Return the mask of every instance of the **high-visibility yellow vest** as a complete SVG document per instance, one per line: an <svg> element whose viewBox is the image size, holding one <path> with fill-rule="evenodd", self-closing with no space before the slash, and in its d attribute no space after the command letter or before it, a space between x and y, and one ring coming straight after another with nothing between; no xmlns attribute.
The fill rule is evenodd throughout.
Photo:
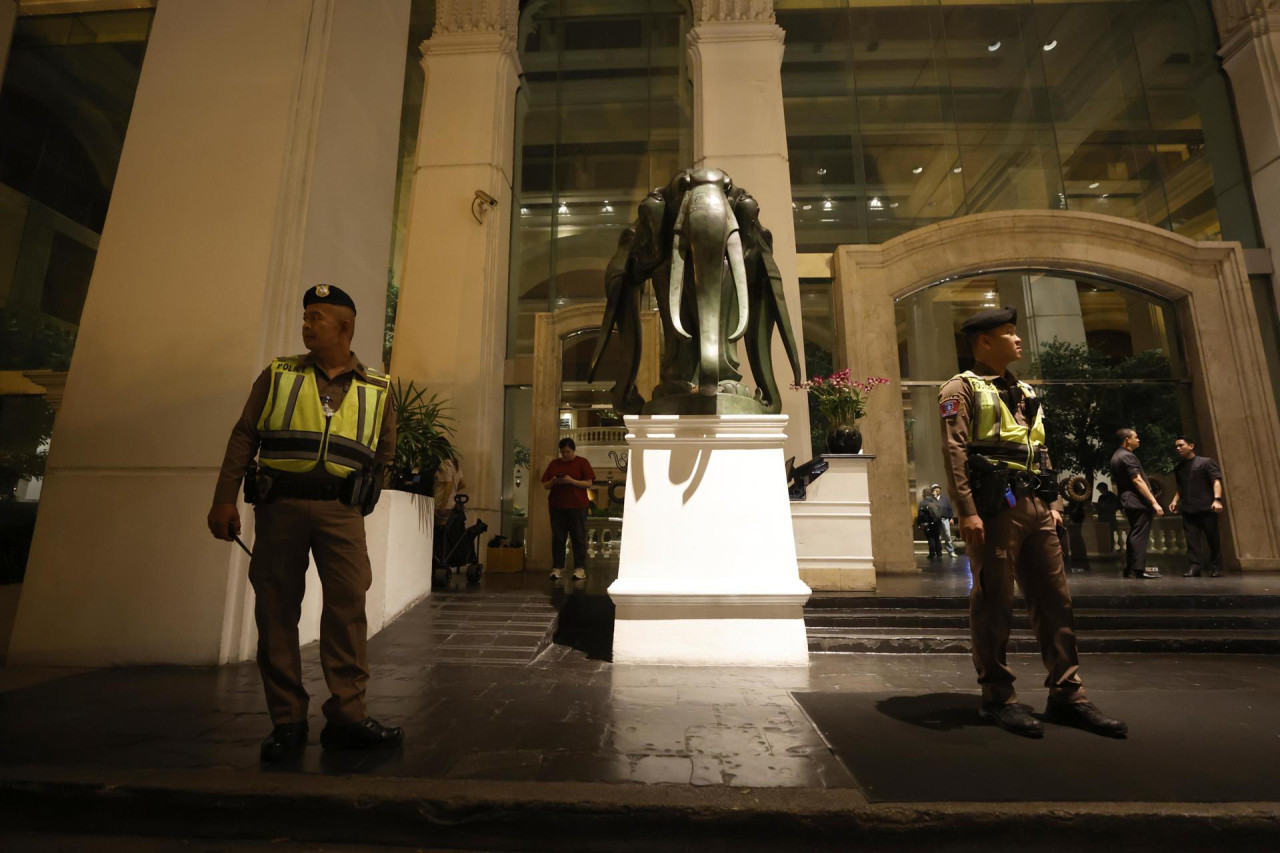
<svg viewBox="0 0 1280 853"><path fill-rule="evenodd" d="M971 425L969 447L991 458L1002 460L1015 470L1039 471L1037 450L1045 444L1046 436L1043 421L1043 408L1037 411L1031 426L1020 425L1001 397L998 386L970 371L959 374L973 389L976 410ZM1017 384L1026 399L1034 399L1036 395L1032 387L1019 380Z"/></svg>
<svg viewBox="0 0 1280 853"><path fill-rule="evenodd" d="M372 466L380 432L389 380L385 375L367 369L368 381L355 374L340 407L330 417L325 414L316 379L315 367L305 362L302 355L274 359L270 365L271 381L269 396L257 425L261 441L258 459L265 466L279 471L299 473L311 472L321 461L328 473L342 478Z"/></svg>

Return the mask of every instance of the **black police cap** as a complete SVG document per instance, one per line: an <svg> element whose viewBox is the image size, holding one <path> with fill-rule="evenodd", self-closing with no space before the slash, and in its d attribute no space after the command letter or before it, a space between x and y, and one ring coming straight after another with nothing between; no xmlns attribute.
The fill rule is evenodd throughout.
<svg viewBox="0 0 1280 853"><path fill-rule="evenodd" d="M336 286L327 284L319 284L306 291L303 300L304 309L314 304L328 304L348 307L355 313L356 307L352 299L347 293Z"/></svg>
<svg viewBox="0 0 1280 853"><path fill-rule="evenodd" d="M961 327L962 334L972 334L992 330L1007 324L1017 324L1017 309L1007 306L1003 308L989 309L977 313L964 322Z"/></svg>

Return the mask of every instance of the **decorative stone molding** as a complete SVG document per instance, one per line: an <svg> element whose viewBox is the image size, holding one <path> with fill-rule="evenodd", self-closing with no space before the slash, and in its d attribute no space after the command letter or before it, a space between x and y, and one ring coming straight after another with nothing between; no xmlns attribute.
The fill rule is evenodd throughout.
<svg viewBox="0 0 1280 853"><path fill-rule="evenodd" d="M503 33L514 37L517 29L519 15L518 0L436 0L436 16L433 34Z"/></svg>
<svg viewBox="0 0 1280 853"><path fill-rule="evenodd" d="M890 378L889 399L897 399L902 389L894 314L894 301L949 278L1002 270L1044 269L1091 275L1133 286L1171 301L1176 308L1192 384L1199 433L1207 453L1220 461L1232 504L1223 524L1229 561L1245 569L1280 569L1280 498L1273 485L1280 477L1280 428L1259 328L1259 319L1240 244L1225 242L1196 242L1163 229L1104 215L1059 211L1010 211L963 217L919 229L879 245L842 246L837 250L834 298L843 362L856 375L878 375ZM868 449L878 454L871 481L874 555L878 571L915 571L907 487L907 451L900 408L872 406L862 428Z"/></svg>
<svg viewBox="0 0 1280 853"><path fill-rule="evenodd" d="M1211 0L1211 6L1220 37L1224 43L1236 34L1237 30L1251 21L1260 17L1265 18L1269 13L1280 9L1280 0Z"/></svg>
<svg viewBox="0 0 1280 853"><path fill-rule="evenodd" d="M695 26L705 23L733 22L775 23L775 16L772 0L693 0Z"/></svg>

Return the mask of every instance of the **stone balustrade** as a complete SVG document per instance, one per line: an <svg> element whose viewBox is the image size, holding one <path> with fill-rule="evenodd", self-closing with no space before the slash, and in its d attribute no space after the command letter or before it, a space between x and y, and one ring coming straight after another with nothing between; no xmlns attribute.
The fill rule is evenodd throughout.
<svg viewBox="0 0 1280 853"><path fill-rule="evenodd" d="M560 430L560 439L571 438L577 447L608 445L625 445L626 427L594 427Z"/></svg>

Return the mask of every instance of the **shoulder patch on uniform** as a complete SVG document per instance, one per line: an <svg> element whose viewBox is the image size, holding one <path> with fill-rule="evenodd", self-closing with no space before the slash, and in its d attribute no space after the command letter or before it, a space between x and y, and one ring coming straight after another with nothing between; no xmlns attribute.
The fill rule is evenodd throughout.
<svg viewBox="0 0 1280 853"><path fill-rule="evenodd" d="M940 402L940 413L942 417L954 417L959 413L960 401L959 397L952 397Z"/></svg>

